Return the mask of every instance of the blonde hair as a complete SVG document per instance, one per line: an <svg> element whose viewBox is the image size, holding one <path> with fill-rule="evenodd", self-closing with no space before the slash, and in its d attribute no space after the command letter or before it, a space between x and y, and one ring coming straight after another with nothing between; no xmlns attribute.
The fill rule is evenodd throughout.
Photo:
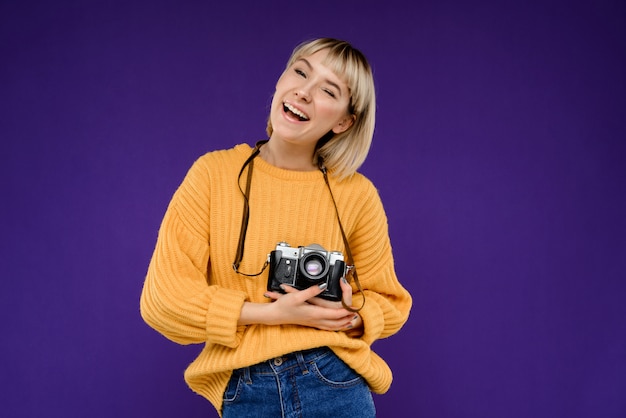
<svg viewBox="0 0 626 418"><path fill-rule="evenodd" d="M324 63L328 67L347 84L350 92L349 114L354 115L354 122L349 129L341 133L333 135L332 131L320 139L314 158L314 163L321 157L326 167L337 177L341 179L348 177L355 173L365 160L369 151L373 137L375 122L375 90L372 71L368 61L362 53L347 42L330 38L322 38L302 43L295 48L286 66L287 69L299 58L309 56L321 50L329 50ZM270 137L274 129L268 118L267 133Z"/></svg>

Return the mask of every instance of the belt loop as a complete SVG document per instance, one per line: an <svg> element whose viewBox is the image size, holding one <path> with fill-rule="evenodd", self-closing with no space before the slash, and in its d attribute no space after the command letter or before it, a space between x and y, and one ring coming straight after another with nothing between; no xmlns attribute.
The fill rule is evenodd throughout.
<svg viewBox="0 0 626 418"><path fill-rule="evenodd" d="M242 369L243 373L243 379L246 384L251 385L252 383L250 368L251 367L246 367Z"/></svg>
<svg viewBox="0 0 626 418"><path fill-rule="evenodd" d="M299 351L295 353L298 364L300 367L303 375L307 374L310 372L309 371L304 360L303 353Z"/></svg>

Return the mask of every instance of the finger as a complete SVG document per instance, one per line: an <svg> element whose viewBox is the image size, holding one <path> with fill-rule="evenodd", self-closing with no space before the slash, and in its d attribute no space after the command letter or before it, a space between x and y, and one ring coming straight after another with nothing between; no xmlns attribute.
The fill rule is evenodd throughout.
<svg viewBox="0 0 626 418"><path fill-rule="evenodd" d="M324 299L320 297L315 297L307 300L310 304L326 308L331 308L338 309L343 307L341 303L342 302Z"/></svg>
<svg viewBox="0 0 626 418"><path fill-rule="evenodd" d="M351 314L339 320L335 321L336 326L335 324L334 330L337 331L348 331L357 327L357 319L356 315L352 314Z"/></svg>
<svg viewBox="0 0 626 418"><path fill-rule="evenodd" d="M349 318L350 320L349 321L343 329L343 330L348 331L359 327L360 323L360 316L358 314L354 314Z"/></svg>
<svg viewBox="0 0 626 418"><path fill-rule="evenodd" d="M283 294L278 292L270 291L263 293L263 295L264 297L269 299L276 300L280 298Z"/></svg>
<svg viewBox="0 0 626 418"><path fill-rule="evenodd" d="M299 291L291 285L287 284L281 284L279 287L286 293L295 293Z"/></svg>
<svg viewBox="0 0 626 418"><path fill-rule="evenodd" d="M318 328L332 331L346 331L351 329L355 326L353 324L354 318L353 314L352 316L344 316L340 318L334 319L330 319L324 320L319 322L317 326Z"/></svg>
<svg viewBox="0 0 626 418"><path fill-rule="evenodd" d="M322 293L327 286L327 283L323 283L318 286L312 286L308 288L303 290L299 290L290 285L282 284L280 287L287 293L299 293L303 300L308 300Z"/></svg>
<svg viewBox="0 0 626 418"><path fill-rule="evenodd" d="M345 277L340 280L340 286L342 290L342 298L344 302L347 306L351 306L352 304L352 288L345 278Z"/></svg>

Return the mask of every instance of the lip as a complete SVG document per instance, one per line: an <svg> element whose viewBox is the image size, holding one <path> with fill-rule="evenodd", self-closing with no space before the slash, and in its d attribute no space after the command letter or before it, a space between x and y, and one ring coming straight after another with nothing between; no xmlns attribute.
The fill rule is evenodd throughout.
<svg viewBox="0 0 626 418"><path fill-rule="evenodd" d="M310 117L303 109L289 101L283 101L281 110L284 117L291 121L302 123L310 121ZM294 111L304 116L307 120L302 120L287 113L284 109L285 107L289 108Z"/></svg>

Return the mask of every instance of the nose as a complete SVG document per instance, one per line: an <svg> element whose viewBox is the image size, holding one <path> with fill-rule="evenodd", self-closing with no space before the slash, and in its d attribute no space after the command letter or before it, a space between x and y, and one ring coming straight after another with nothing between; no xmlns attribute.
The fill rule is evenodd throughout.
<svg viewBox="0 0 626 418"><path fill-rule="evenodd" d="M309 84L304 84L302 85L297 87L294 91L295 96L298 98L303 100L307 102L310 101L310 88Z"/></svg>

